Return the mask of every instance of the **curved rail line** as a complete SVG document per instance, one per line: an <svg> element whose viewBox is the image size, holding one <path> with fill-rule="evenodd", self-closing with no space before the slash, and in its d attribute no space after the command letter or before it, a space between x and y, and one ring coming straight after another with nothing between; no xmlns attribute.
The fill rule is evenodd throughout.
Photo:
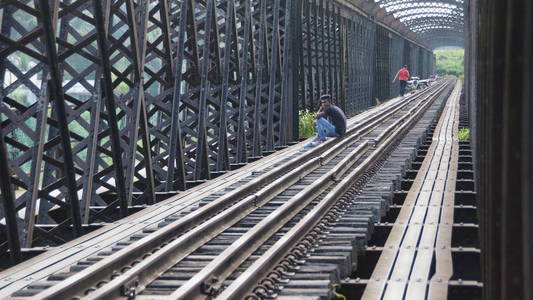
<svg viewBox="0 0 533 300"><path fill-rule="evenodd" d="M34 299L65 299L80 296L89 299L132 298L140 293L161 274L173 267L219 235L245 219L255 218L256 222L234 240L208 263L177 288L170 296L166 295L164 299L205 299L209 293L221 293L221 299L232 299L246 295L257 282L268 273L269 267L276 263L283 254L299 242L299 238L320 221L343 193L352 185L354 180L370 167L384 149L388 147L411 126L439 94L443 92L449 83L445 82L409 97L357 123L340 139L329 140L310 151L257 177L239 188L215 199L145 237L130 244L113 254L100 260L67 278L34 295ZM295 216L304 213L303 218L264 253L255 259L246 270L223 291L220 287L228 285L224 283L253 253ZM296 192L289 196L281 195L296 186ZM268 206L268 211L260 210ZM253 213L261 212L252 218Z"/></svg>

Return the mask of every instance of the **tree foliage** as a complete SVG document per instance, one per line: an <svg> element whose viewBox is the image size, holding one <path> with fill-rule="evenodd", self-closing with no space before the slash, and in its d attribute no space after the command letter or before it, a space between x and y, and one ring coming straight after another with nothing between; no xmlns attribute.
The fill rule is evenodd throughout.
<svg viewBox="0 0 533 300"><path fill-rule="evenodd" d="M434 52L436 55L436 67L437 73L441 76L449 76L462 77L464 74L464 49L448 49L446 50L435 50Z"/></svg>

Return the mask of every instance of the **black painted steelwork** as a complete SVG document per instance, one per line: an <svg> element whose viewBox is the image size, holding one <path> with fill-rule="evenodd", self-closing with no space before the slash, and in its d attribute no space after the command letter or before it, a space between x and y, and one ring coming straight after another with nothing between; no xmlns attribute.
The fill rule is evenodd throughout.
<svg viewBox="0 0 533 300"><path fill-rule="evenodd" d="M300 27L302 31L302 47L295 49L300 57L299 64L301 69L300 86L301 107L314 111L318 109L318 99L321 94L330 93L335 101L343 107L345 106L344 89L344 83L342 79L343 72L342 68L346 66L346 59L343 52L345 42L344 37L346 20L340 14L340 8L337 6L331 6L331 1L301 1Z"/></svg>
<svg viewBox="0 0 533 300"><path fill-rule="evenodd" d="M404 62L404 39L400 37L400 36L396 34L392 34L391 37L390 48L391 46L390 53L390 63L391 77L388 79L392 81L393 77L398 70L403 67L406 62ZM400 83L396 82L390 85L390 96L395 96L399 95L399 84Z"/></svg>
<svg viewBox="0 0 533 300"><path fill-rule="evenodd" d="M410 55L408 67L410 70L411 76L420 76L419 59L419 50L417 46L416 45L412 45L411 44L409 56Z"/></svg>
<svg viewBox="0 0 533 300"><path fill-rule="evenodd" d="M392 85L391 80L391 75L396 71L391 68L391 47L392 33L381 27L376 28L376 61L375 84L376 101L382 101L390 98L390 96L396 94L391 94L391 90L390 85Z"/></svg>
<svg viewBox="0 0 533 300"><path fill-rule="evenodd" d="M408 31L391 28L392 21L379 16L377 4L361 3L361 9L345 1L331 0L266 1L254 0L76 0L22 0L0 2L0 163L2 180L0 218L6 218L2 251L11 250L13 262L18 261L21 247L56 245L81 234L86 224L113 221L130 213L132 207L156 202L156 193L176 193L250 161L259 158L298 140L298 111L302 109L317 110L319 95L329 92L349 116L374 105L376 97L384 100L397 93L390 82L398 68L414 55L433 57L430 51L414 40ZM432 68L427 62L420 60L416 68Z"/></svg>
<svg viewBox="0 0 533 300"><path fill-rule="evenodd" d="M21 248L16 215L16 208L14 207L15 197L9 173L9 163L7 160L8 155L2 131L0 130L0 175L2 179L0 182L0 194L2 197L3 206L1 209L4 214L6 223L6 237L9 249L10 249L10 259L12 264L15 264L19 262L21 258L20 248ZM0 121L0 129L2 124Z"/></svg>
<svg viewBox="0 0 533 300"><path fill-rule="evenodd" d="M483 299L533 299L533 257L532 253L533 245L533 109L532 100L533 40L530 33L533 29L533 2L518 0L500 1L494 0L488 1L470 0L466 9L467 19L467 46L465 55L466 69L465 79L466 93L469 107L476 179L477 203L479 209L482 277L483 283Z"/></svg>
<svg viewBox="0 0 533 300"><path fill-rule="evenodd" d="M465 0L381 0L377 1L380 6L386 9L389 15L393 15L419 36L432 49L442 46L455 46L464 47L464 33L465 17L464 10Z"/></svg>
<svg viewBox="0 0 533 300"><path fill-rule="evenodd" d="M353 114L366 108L372 106L375 102L373 92L375 67L373 64L375 52L375 35L376 25L368 19L359 16L355 16L351 19L345 20L346 32L346 47L347 67L345 72L346 95L347 101L344 110L349 114Z"/></svg>

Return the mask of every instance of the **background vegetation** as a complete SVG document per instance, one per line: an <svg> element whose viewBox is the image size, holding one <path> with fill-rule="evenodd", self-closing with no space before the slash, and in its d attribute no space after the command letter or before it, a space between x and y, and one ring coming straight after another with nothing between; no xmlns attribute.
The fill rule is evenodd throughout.
<svg viewBox="0 0 533 300"><path fill-rule="evenodd" d="M435 50L434 52L436 55L436 71L439 76L447 76L462 77L464 74L464 49L445 49L441 50Z"/></svg>
<svg viewBox="0 0 533 300"><path fill-rule="evenodd" d="M300 110L299 113L299 137L300 139L305 138L311 137L311 136L315 135L315 126L314 128L315 116L316 115L314 112L310 112L306 110Z"/></svg>

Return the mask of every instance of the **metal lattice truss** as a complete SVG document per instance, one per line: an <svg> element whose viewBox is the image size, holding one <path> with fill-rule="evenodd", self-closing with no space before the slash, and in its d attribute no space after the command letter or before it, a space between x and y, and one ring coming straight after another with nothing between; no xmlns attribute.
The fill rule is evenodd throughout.
<svg viewBox="0 0 533 300"><path fill-rule="evenodd" d="M303 109L316 110L320 94L329 93L349 116L375 104L375 90L380 89L379 97L385 99L391 96L390 77L401 64L409 64L418 75L427 76L432 68L431 52L417 41L415 34L373 2L362 0L138 0L0 0L0 255L8 250L16 262L22 248L60 244L103 223L111 222L135 210L286 146L298 138L298 110ZM428 35L433 32L423 20L408 12L399 11L417 31ZM381 16L370 18L378 9Z"/></svg>
<svg viewBox="0 0 533 300"><path fill-rule="evenodd" d="M393 16L418 35L421 40L427 43L430 48L434 48L440 46L462 46L464 42L463 30L464 26L464 0L375 0L379 5L386 10L388 14Z"/></svg>
<svg viewBox="0 0 533 300"><path fill-rule="evenodd" d="M7 234L10 244L18 234L21 247L32 247L34 240L44 240L44 244L64 242L61 232L72 228L74 237L82 234L87 223L113 221L118 210L123 217L131 206L155 203L157 194L187 189L187 184L201 182L246 161L253 156L261 156L287 144L291 139L293 118L287 101L289 92L285 37L286 1L231 0L2 0L0 6L0 165L2 180L0 199L11 207L0 206L0 228L18 228L18 233L3 230L0 235ZM0 251L8 246L0 241Z"/></svg>

